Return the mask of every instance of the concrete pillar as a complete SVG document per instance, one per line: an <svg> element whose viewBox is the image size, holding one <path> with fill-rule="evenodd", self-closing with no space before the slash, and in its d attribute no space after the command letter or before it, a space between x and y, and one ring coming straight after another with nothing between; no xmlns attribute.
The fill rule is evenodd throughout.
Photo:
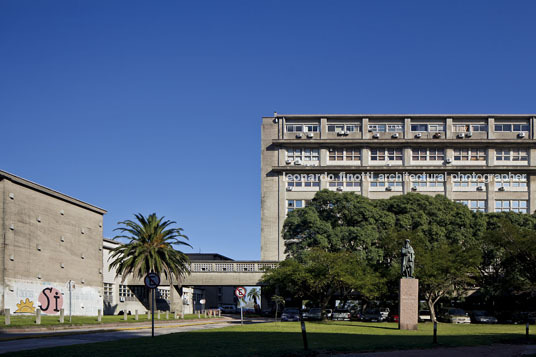
<svg viewBox="0 0 536 357"><path fill-rule="evenodd" d="M151 318L151 311L149 311L151 310L147 311L147 319L150 320Z"/></svg>
<svg viewBox="0 0 536 357"><path fill-rule="evenodd" d="M204 310L204 317L207 318L207 312L208 311Z"/></svg>
<svg viewBox="0 0 536 357"><path fill-rule="evenodd" d="M171 286L170 284L170 310L173 311L182 311L183 307L183 303L182 294L183 294L181 286L172 284Z"/></svg>
<svg viewBox="0 0 536 357"><path fill-rule="evenodd" d="M320 121L320 137L321 139L327 136L326 134L327 132L327 118L321 118Z"/></svg>
<svg viewBox="0 0 536 357"><path fill-rule="evenodd" d="M452 199L453 184L452 175L449 173L447 173L447 175L445 183L445 196L450 199Z"/></svg>
<svg viewBox="0 0 536 357"><path fill-rule="evenodd" d="M7 308L5 310L4 308L5 318L5 325L10 325L10 310L11 309Z"/></svg>
<svg viewBox="0 0 536 357"><path fill-rule="evenodd" d="M202 318L201 317L201 313L199 309L198 311L198 319Z"/></svg>
<svg viewBox="0 0 536 357"><path fill-rule="evenodd" d="M178 313L179 312L175 311L173 313L173 319L177 320L176 319L178 318Z"/></svg>
<svg viewBox="0 0 536 357"><path fill-rule="evenodd" d="M410 131L411 125L411 118L405 118L404 121L404 139L411 139L411 129Z"/></svg>
<svg viewBox="0 0 536 357"><path fill-rule="evenodd" d="M362 166L369 166L370 164L370 148L366 147L367 148L363 148L361 152L361 158Z"/></svg>
<svg viewBox="0 0 536 357"><path fill-rule="evenodd" d="M185 312L181 311L180 316L181 319L184 319L184 313Z"/></svg>
<svg viewBox="0 0 536 357"><path fill-rule="evenodd" d="M157 319L160 320L161 316L161 311L159 310L157 310Z"/></svg>
<svg viewBox="0 0 536 357"><path fill-rule="evenodd" d="M494 129L495 123L494 118L488 118L488 139L494 139L495 137L494 133Z"/></svg>
<svg viewBox="0 0 536 357"><path fill-rule="evenodd" d="M495 164L495 148L490 148L488 149L487 150L487 166L495 166L496 162Z"/></svg>
<svg viewBox="0 0 536 357"><path fill-rule="evenodd" d="M486 185L486 212L491 213L489 212L494 212L495 196L495 181L494 179L490 179L488 183Z"/></svg>
<svg viewBox="0 0 536 357"><path fill-rule="evenodd" d="M536 166L536 149L531 149L533 148L529 149L528 150L527 154L529 155L528 160L530 166Z"/></svg>
<svg viewBox="0 0 536 357"><path fill-rule="evenodd" d="M529 135L530 137L530 139L532 139L536 138L536 117L532 117L529 121L530 127L531 130Z"/></svg>
<svg viewBox="0 0 536 357"><path fill-rule="evenodd" d="M370 139L370 136L368 130L368 123L369 119L367 118L363 118L362 121L362 139Z"/></svg>
<svg viewBox="0 0 536 357"><path fill-rule="evenodd" d="M536 194L533 192L536 192L536 176L534 175L527 175L529 199L528 206L529 213L534 213L536 209Z"/></svg>
<svg viewBox="0 0 536 357"><path fill-rule="evenodd" d="M139 319L138 310L135 310L135 320L138 321Z"/></svg>
<svg viewBox="0 0 536 357"><path fill-rule="evenodd" d="M125 310L123 314L123 320L126 321L127 321L127 313L129 313Z"/></svg>
<svg viewBox="0 0 536 357"><path fill-rule="evenodd" d="M102 310L100 309L98 309L98 322L102 322Z"/></svg>
<svg viewBox="0 0 536 357"><path fill-rule="evenodd" d="M328 164L329 150L330 149L324 148L320 148L319 154L320 156L320 166L325 166Z"/></svg>
<svg viewBox="0 0 536 357"><path fill-rule="evenodd" d="M370 179L372 178L365 175L362 176L361 185L361 192L362 196L367 197L369 197Z"/></svg>
<svg viewBox="0 0 536 357"><path fill-rule="evenodd" d="M38 308L36 310L36 321L35 321L37 325L41 324L41 310L42 309Z"/></svg>
<svg viewBox="0 0 536 357"><path fill-rule="evenodd" d="M165 316L166 314L166 320L169 320L169 310L167 310Z"/></svg>
<svg viewBox="0 0 536 357"><path fill-rule="evenodd" d="M453 136L453 119L451 118L446 118L445 129L445 138L447 139L451 139Z"/></svg>
<svg viewBox="0 0 536 357"><path fill-rule="evenodd" d="M64 308L60 309L59 321L60 323L64 323L64 309L62 309Z"/></svg>
<svg viewBox="0 0 536 357"><path fill-rule="evenodd" d="M403 165L410 165L412 156L412 149L410 148L402 148L403 152Z"/></svg>

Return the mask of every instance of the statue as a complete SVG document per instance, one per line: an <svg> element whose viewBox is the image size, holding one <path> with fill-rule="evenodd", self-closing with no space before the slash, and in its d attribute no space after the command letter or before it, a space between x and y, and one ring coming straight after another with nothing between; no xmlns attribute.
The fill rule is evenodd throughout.
<svg viewBox="0 0 536 357"><path fill-rule="evenodd" d="M401 251L402 259L402 278L414 278L413 273L414 275L414 264L415 254L413 249L410 244L410 240L406 238L405 243Z"/></svg>

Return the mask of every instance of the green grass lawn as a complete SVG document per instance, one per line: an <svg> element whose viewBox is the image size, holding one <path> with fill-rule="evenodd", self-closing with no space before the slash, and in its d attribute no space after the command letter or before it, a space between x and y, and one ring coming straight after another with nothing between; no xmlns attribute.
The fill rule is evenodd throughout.
<svg viewBox="0 0 536 357"><path fill-rule="evenodd" d="M157 351L158 355L207 356L257 356L304 355L301 332L299 323L264 323L172 334L153 338L147 337L102 343L89 344L82 346L54 347L54 357L68 356L101 355L141 356L146 355L151 351ZM433 348L432 339L433 324L419 324L419 331L399 331L397 325L392 323L330 322L326 323L306 323L310 354L314 355L318 352L338 352L395 350L421 348ZM438 338L439 346L462 346L485 345L496 343L525 343L525 327L518 325L460 325L438 324ZM43 349L21 353L26 356L43 356L51 354L52 350Z"/></svg>
<svg viewBox="0 0 536 357"><path fill-rule="evenodd" d="M7 326L5 324L5 317L3 314L0 318L0 328L41 327L64 325L71 326L76 326L90 324L99 324L96 316L72 316L72 323L69 322L69 316L65 316L65 322L62 324L59 323L59 316L45 315L41 315L41 325L35 324L35 315L19 315L11 316L11 324ZM140 314L137 322L134 315L127 315L127 321L123 320L123 315L106 315L102 316L102 323L122 323L145 322L150 321L145 314ZM157 319L157 314L155 314L155 321L179 321L173 319L173 314L169 313L169 320L166 320L166 316L165 313L161 313L160 320ZM190 314L183 317L188 320L198 319L198 315ZM200 316L204 319L204 314Z"/></svg>

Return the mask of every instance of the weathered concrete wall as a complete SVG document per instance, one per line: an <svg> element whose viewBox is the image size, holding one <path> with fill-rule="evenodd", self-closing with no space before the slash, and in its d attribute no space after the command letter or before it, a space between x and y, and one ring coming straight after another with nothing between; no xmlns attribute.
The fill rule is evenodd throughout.
<svg viewBox="0 0 536 357"><path fill-rule="evenodd" d="M2 253L4 261L4 301L3 308L9 308L16 313L17 304L28 299L37 307L38 294L46 287L53 287L65 294L69 279L75 283L76 288L73 294L73 314L95 315L102 305L102 212L97 212L49 194L44 193L4 178L3 182L4 198L2 218L5 223L5 235ZM64 295L64 301L68 302L68 296Z"/></svg>

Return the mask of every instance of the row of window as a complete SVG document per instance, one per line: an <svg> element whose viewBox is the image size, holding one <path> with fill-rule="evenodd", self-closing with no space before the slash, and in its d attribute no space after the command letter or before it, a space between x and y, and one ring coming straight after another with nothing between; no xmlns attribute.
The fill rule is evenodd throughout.
<svg viewBox="0 0 536 357"><path fill-rule="evenodd" d="M528 200L495 200L495 212L505 212L528 213ZM456 200L456 202L463 204L468 207L471 211L478 212L486 212L486 200ZM297 209L305 207L311 200L287 200L287 213Z"/></svg>
<svg viewBox="0 0 536 357"><path fill-rule="evenodd" d="M403 157L403 149L399 148L374 148L370 150L370 161L402 161ZM361 161L361 148L333 148L329 150L328 161ZM417 149L412 149L412 160L417 161L445 161L445 150L436 148L419 148ZM453 159L456 161L485 161L487 157L487 153L486 149L472 148L454 149ZM527 149L508 148L506 149L495 149L495 156L496 161L528 161L528 153ZM306 161L319 161L319 149L302 148L292 148L287 150L287 160L293 161L297 160Z"/></svg>
<svg viewBox="0 0 536 357"><path fill-rule="evenodd" d="M287 178L287 187L298 188L306 187L315 188L320 188L320 179L319 175L289 175ZM527 177L517 179L499 179L495 180L495 191L515 189L520 188L516 191L526 191L528 186ZM334 175L328 178L328 187L361 187L361 182L360 178L354 177L350 178L343 175ZM386 180L384 175L373 174L370 178L370 187L402 187L402 177L391 180ZM411 187L422 188L432 188L443 189L445 181L434 179L417 180L410 181ZM485 191L486 183L482 180L471 180L457 179L453 181L453 189L462 188L475 188L480 187Z"/></svg>
<svg viewBox="0 0 536 357"><path fill-rule="evenodd" d="M368 124L368 132L404 132L404 124L385 124ZM518 123L516 124L495 124L494 127L495 132L528 132L530 129L530 124ZM453 132L488 132L488 124L453 124ZM286 124L286 131L290 133L313 132L320 132L319 124ZM411 124L409 129L413 132L445 132L445 124ZM327 128L328 132L361 132L361 125L357 124L328 124Z"/></svg>

